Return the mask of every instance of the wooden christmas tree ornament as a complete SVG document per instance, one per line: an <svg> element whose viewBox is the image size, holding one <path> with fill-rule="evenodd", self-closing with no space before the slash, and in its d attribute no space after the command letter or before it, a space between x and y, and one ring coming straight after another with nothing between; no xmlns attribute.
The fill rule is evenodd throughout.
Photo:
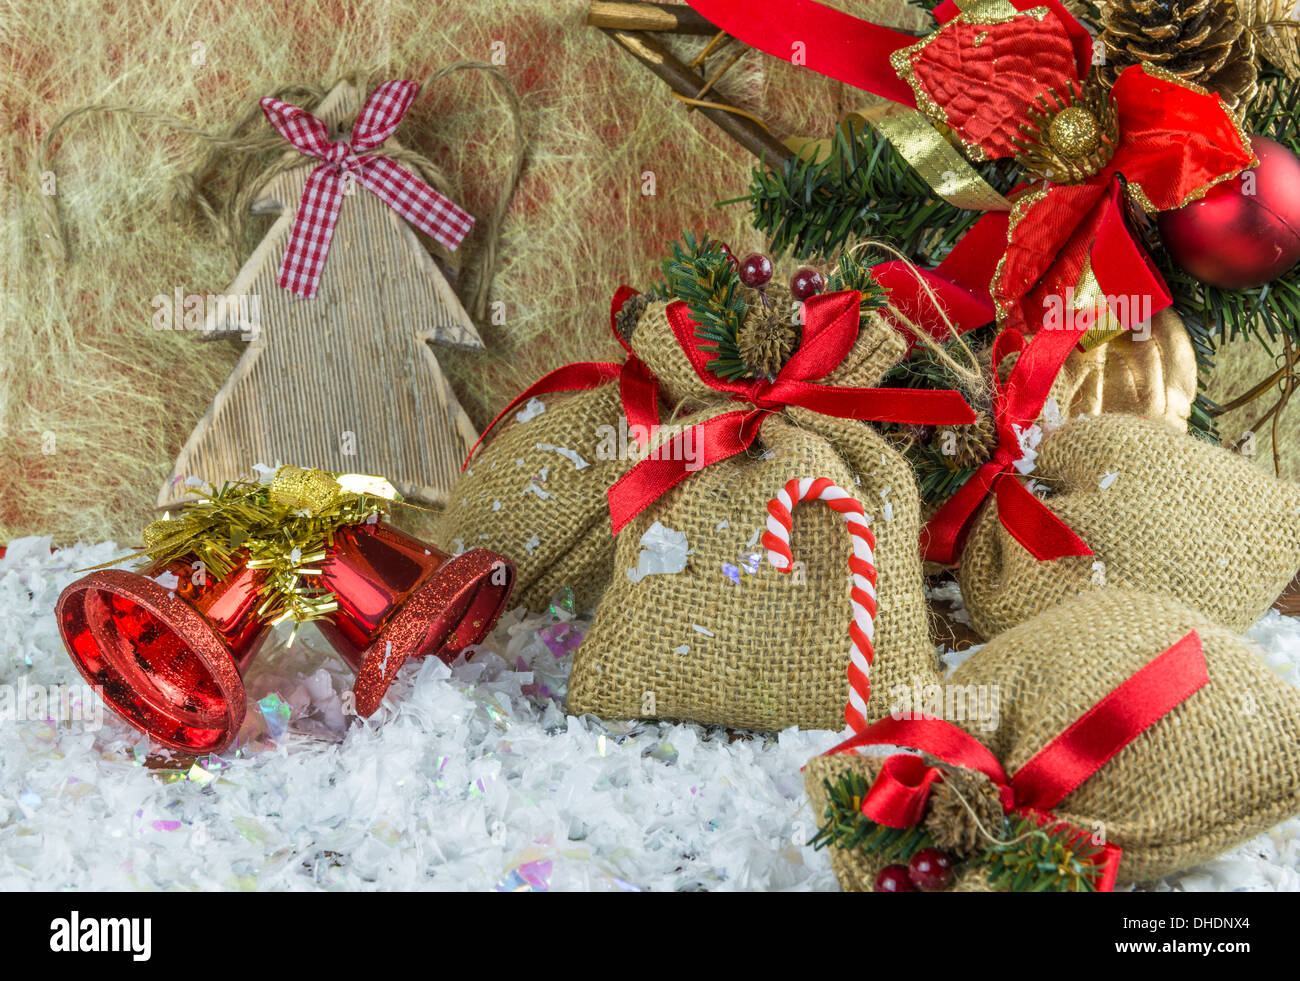
<svg viewBox="0 0 1300 981"><path fill-rule="evenodd" d="M254 463L288 463L327 471L384 474L405 497L439 508L477 434L430 349L430 342L478 350L484 346L468 314L413 229L393 208L356 181L344 179L342 202L315 295L304 297L281 287L277 280L308 179L322 162L290 148L286 157L302 162L272 177L250 207L253 213L279 216L218 302L213 332L241 332L249 345L184 446L156 500L159 507L172 508L186 503L187 477L217 485L249 474ZM312 113L327 126L330 141L347 140L367 94L352 82L342 82ZM380 156L401 149L391 137L372 151Z"/></svg>

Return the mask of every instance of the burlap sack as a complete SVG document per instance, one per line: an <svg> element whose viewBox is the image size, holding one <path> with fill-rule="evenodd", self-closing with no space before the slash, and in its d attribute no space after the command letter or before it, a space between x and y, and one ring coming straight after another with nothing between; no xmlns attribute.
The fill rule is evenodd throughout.
<svg viewBox="0 0 1300 981"><path fill-rule="evenodd" d="M1033 475L1051 490L1045 502L1094 551L1094 557L1070 557L1040 563L1008 533L991 504L977 520L962 554L958 580L974 628L987 639L1080 592L1108 586L1172 595L1238 632L1246 629L1270 606L1300 568L1300 486L1265 475L1240 455L1133 415L1107 414L1071 420L1042 441Z"/></svg>
<svg viewBox="0 0 1300 981"><path fill-rule="evenodd" d="M572 587L578 609L592 609L609 578L614 548L605 490L631 465L627 456L608 452L610 427L617 433L622 412L617 381L590 391L541 395L545 411L526 421L518 421L518 412L503 420L451 490L448 510L438 519L433 534L435 542L447 549L485 547L511 557L517 568L516 600L533 610L543 610L561 587ZM580 458L576 461L557 449L572 450Z"/></svg>
<svg viewBox="0 0 1300 981"><path fill-rule="evenodd" d="M603 597L591 629L576 655L568 696L569 711L612 717L657 717L766 731L789 726L841 729L848 688L850 585L847 561L852 548L842 518L812 501L795 509L791 540L797 571L785 576L768 565L760 540L768 501L792 477L827 477L855 495L871 518L878 575L871 717L884 714L882 690L934 675L936 654L929 642L920 568L918 497L910 467L869 425L792 408L767 418L753 451L694 472L622 530L618 538L611 584ZM686 426L737 407L700 382L675 342L658 303L645 312L631 345L657 375L667 404L709 407L673 420ZM823 381L829 384L870 386L904 354L904 343L881 319L869 318L845 362ZM643 533L656 521L685 536L692 551L685 571L630 580L627 572L637 567Z"/></svg>
<svg viewBox="0 0 1300 981"><path fill-rule="evenodd" d="M1150 880L1195 866L1300 812L1300 691L1278 678L1250 644L1175 599L1119 590L1100 590L1075 598L995 638L963 664L948 680L952 686L997 686L999 723L990 733L978 725L953 720L985 744L1011 775L1096 703L1194 628L1201 638L1210 682L1129 744L1056 806L1054 813L1080 829L1104 831L1106 840L1123 849L1117 881L1120 885ZM814 758L804 772L814 818L820 823L827 805L822 782L852 769L870 779L874 773L872 757L848 754ZM844 889L871 889L884 860L830 846L836 876ZM958 884L965 890L987 888L987 882L968 881L973 869Z"/></svg>

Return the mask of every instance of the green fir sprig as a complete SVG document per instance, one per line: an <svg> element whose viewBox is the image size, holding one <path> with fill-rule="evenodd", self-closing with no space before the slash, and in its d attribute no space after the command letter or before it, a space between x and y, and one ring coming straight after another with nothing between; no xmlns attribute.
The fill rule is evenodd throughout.
<svg viewBox="0 0 1300 981"><path fill-rule="evenodd" d="M990 847L976 860L988 868L990 882L1000 890L1020 892L1095 892L1102 850L1092 844L1089 836L1064 823L1041 826L1031 819L1021 816L1006 821L1003 830L1005 844Z"/></svg>
<svg viewBox="0 0 1300 981"><path fill-rule="evenodd" d="M861 294L860 311L864 314L870 311L882 308L888 305L888 290L875 279L869 257L865 250L850 250L839 254L836 270L827 278L827 289L831 292L847 290L856 290Z"/></svg>
<svg viewBox="0 0 1300 981"><path fill-rule="evenodd" d="M671 255L661 263L663 282L656 292L686 303L692 319L698 326L696 334L705 349L715 352L707 367L721 378L733 381L753 374L741 358L737 344L737 336L748 308L741 292L742 286L728 257L719 244L705 237L697 241L692 233L684 233L682 241L670 243Z"/></svg>
<svg viewBox="0 0 1300 981"><path fill-rule="evenodd" d="M1085 833L1063 822L1039 823L1028 816L1016 815L1004 819L999 843L993 843L963 861L961 867L986 869L990 881L998 890L1036 892L1096 892L1103 852ZM862 802L871 785L861 773L847 772L833 780L823 780L828 802L823 814L825 822L808 844L817 850L830 846L846 850L859 850L889 861L907 862L917 851L935 846L923 824L901 829L891 828L873 821L861 812Z"/></svg>

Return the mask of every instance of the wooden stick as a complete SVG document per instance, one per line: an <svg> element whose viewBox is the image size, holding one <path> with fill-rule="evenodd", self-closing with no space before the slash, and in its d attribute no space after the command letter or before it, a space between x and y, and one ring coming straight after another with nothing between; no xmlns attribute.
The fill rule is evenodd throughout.
<svg viewBox="0 0 1300 981"><path fill-rule="evenodd" d="M688 67L695 69L700 69L708 57L718 45L722 44L729 36L724 31L720 31L713 36L697 56L690 62Z"/></svg>
<svg viewBox="0 0 1300 981"><path fill-rule="evenodd" d="M733 54L730 59L709 78L701 89L695 93L695 98L698 100L702 99L713 89L716 84L729 69L741 58L744 53L744 48ZM693 106L687 109L688 113L693 110Z"/></svg>
<svg viewBox="0 0 1300 981"><path fill-rule="evenodd" d="M591 0L587 21L589 25L604 29L623 30L660 31L688 35L711 35L717 33L717 27L706 20L690 7L684 5L642 2L616 2L612 0Z"/></svg>
<svg viewBox="0 0 1300 981"><path fill-rule="evenodd" d="M602 29L667 84L675 92L689 99L705 84L705 79L679 60L658 41L651 36L642 32ZM761 161L771 167L793 156L793 152L762 126L750 119L718 108L700 107L699 111Z"/></svg>

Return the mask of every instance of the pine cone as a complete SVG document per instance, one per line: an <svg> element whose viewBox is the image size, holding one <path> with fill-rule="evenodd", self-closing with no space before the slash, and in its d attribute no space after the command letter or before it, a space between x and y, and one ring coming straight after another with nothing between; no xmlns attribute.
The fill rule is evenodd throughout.
<svg viewBox="0 0 1300 981"><path fill-rule="evenodd" d="M758 375L774 378L797 348L801 330L793 320L793 301L788 289L778 286L769 286L767 290L768 303L767 307L756 294L737 333L736 342L740 357L748 367Z"/></svg>
<svg viewBox="0 0 1300 981"><path fill-rule="evenodd" d="M979 825L989 834L996 836L1002 833L1004 814L998 790L988 778L977 771L961 767L945 767L943 782L932 785L924 824L937 848L963 858L979 851L991 844Z"/></svg>
<svg viewBox="0 0 1300 981"><path fill-rule="evenodd" d="M1110 85L1126 67L1144 62L1167 70L1183 80L1219 93L1233 110L1248 104L1256 91L1257 75L1253 36L1242 24L1233 0L1114 0L1104 8L1102 38L1108 60L1101 70L1103 79Z"/></svg>
<svg viewBox="0 0 1300 981"><path fill-rule="evenodd" d="M990 414L982 411L977 413L975 422L968 425L947 427L938 431L937 436L945 463L955 470L980 467L991 458L999 439L995 422ZM949 447L947 433L952 433L952 454L945 452Z"/></svg>

